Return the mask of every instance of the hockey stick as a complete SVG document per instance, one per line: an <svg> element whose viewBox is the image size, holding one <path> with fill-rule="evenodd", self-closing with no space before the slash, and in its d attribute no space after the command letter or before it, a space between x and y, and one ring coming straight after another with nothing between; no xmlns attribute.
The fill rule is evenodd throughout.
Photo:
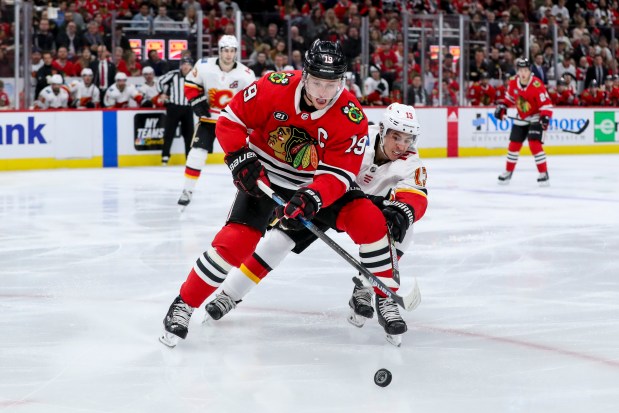
<svg viewBox="0 0 619 413"><path fill-rule="evenodd" d="M383 282L352 256L338 244L329 237L315 225L310 221L300 218L300 220L306 228L323 241L339 255L360 272L371 286L377 288L399 305L408 311L412 311L420 302L419 297L418 290L414 290L411 294L403 297L394 292ZM269 186L258 180L258 187L279 205L285 205L286 201L272 190ZM395 283L393 286L396 287Z"/></svg>
<svg viewBox="0 0 619 413"><path fill-rule="evenodd" d="M397 251L396 244L394 239L391 233L391 225L388 225L387 233L389 242L390 252L390 256L392 264L394 281L400 286L399 261ZM407 297L411 297L411 304L409 308L405 308L409 311L414 310L421 302L421 296L417 280L413 273L413 277L414 285L413 290Z"/></svg>

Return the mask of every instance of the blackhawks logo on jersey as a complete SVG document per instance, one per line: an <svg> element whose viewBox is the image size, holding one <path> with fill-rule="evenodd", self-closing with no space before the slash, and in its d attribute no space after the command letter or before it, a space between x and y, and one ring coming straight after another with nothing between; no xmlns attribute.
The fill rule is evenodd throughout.
<svg viewBox="0 0 619 413"><path fill-rule="evenodd" d="M353 102L349 102L347 106L343 107L342 108L342 112L347 116L349 120L357 124L358 124L364 119L364 115L360 108L357 107Z"/></svg>
<svg viewBox="0 0 619 413"><path fill-rule="evenodd" d="M273 148L275 156L298 170L299 166L303 169L307 168L311 165L315 170L318 165L318 154L315 146L319 142L302 129L294 126L281 126L269 133L268 145Z"/></svg>
<svg viewBox="0 0 619 413"><path fill-rule="evenodd" d="M274 72L270 74L269 73L268 80L271 82L275 84L283 85L287 85L289 82L289 77L291 77L295 75L292 73Z"/></svg>
<svg viewBox="0 0 619 413"><path fill-rule="evenodd" d="M516 105L518 109L521 113L528 113L531 108L531 106L529 102L521 96L518 96L516 103Z"/></svg>
<svg viewBox="0 0 619 413"><path fill-rule="evenodd" d="M533 85L534 87L538 88L542 85L541 84L538 80L534 80Z"/></svg>

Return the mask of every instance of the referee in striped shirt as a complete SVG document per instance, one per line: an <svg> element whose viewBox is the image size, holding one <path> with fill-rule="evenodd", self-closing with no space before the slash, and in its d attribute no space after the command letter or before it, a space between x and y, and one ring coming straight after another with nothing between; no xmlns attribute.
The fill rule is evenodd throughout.
<svg viewBox="0 0 619 413"><path fill-rule="evenodd" d="M159 78L157 84L157 89L166 105L166 113L164 135L164 141L162 151L162 164L166 166L170 158L170 151L177 126L180 122L181 128L181 133L183 137L185 145L185 155L187 155L191 147L191 143L194 132L193 111L184 94L184 80L186 75L191 71L193 64L191 57L187 56L181 59L179 63L179 69L170 71Z"/></svg>

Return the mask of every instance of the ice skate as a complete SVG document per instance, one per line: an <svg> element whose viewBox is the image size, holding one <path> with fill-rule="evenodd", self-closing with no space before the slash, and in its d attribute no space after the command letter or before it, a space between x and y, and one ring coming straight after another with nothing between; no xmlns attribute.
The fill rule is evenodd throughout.
<svg viewBox="0 0 619 413"><path fill-rule="evenodd" d="M163 156L162 159L162 166L167 166L169 161L169 157L167 156Z"/></svg>
<svg viewBox="0 0 619 413"><path fill-rule="evenodd" d="M384 328L386 335L386 340L390 343L399 348L401 344L401 335L407 331L407 325L400 315L397 304L392 300L388 298L383 298L376 295L376 308L378 316L378 323Z"/></svg>
<svg viewBox="0 0 619 413"><path fill-rule="evenodd" d="M192 197L192 191L191 191L184 189L178 201L178 204L180 208L180 212L183 212L186 207L188 206L191 201Z"/></svg>
<svg viewBox="0 0 619 413"><path fill-rule="evenodd" d="M373 291L371 287L366 287L357 277L353 277L353 281L355 285L352 295L349 301L350 312L347 319L349 323L357 327L362 328L367 319L373 318L374 312L372 304L372 299Z"/></svg>
<svg viewBox="0 0 619 413"><path fill-rule="evenodd" d="M508 185L510 182L513 172L511 171L505 171L498 176L498 183L501 185Z"/></svg>
<svg viewBox="0 0 619 413"><path fill-rule="evenodd" d="M542 187L546 187L550 185L549 182L549 176L547 172L541 172L538 177L537 180L538 184Z"/></svg>
<svg viewBox="0 0 619 413"><path fill-rule="evenodd" d="M162 335L159 339L162 343L170 347L175 347L179 340L180 339L185 339L188 333L188 327L191 316L194 310L194 308L185 303L179 295L171 305L163 321L164 327L164 331Z"/></svg>
<svg viewBox="0 0 619 413"><path fill-rule="evenodd" d="M214 320L218 320L220 319L229 312L236 307L236 305L243 300L235 301L233 300L224 292L216 295L215 299L208 303L205 308L206 314L203 322L207 322L210 317Z"/></svg>

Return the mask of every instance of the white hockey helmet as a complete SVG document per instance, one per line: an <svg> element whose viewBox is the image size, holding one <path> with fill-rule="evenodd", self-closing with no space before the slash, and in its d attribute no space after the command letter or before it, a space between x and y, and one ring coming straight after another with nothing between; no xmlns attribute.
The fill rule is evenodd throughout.
<svg viewBox="0 0 619 413"><path fill-rule="evenodd" d="M126 74L122 72L117 72L114 79L118 82L119 81L126 81L128 78Z"/></svg>
<svg viewBox="0 0 619 413"><path fill-rule="evenodd" d="M220 50L223 48L228 48L226 47L232 48L239 49L239 45L237 40L235 36L229 35L224 35L219 39L218 44L218 50Z"/></svg>
<svg viewBox="0 0 619 413"><path fill-rule="evenodd" d="M380 132L380 144L382 148L384 145L384 138L388 130L393 130L414 136L410 146L412 148L416 148L419 139L420 131L420 125L414 107L398 103L393 103L387 107L379 124Z"/></svg>
<svg viewBox="0 0 619 413"><path fill-rule="evenodd" d="M49 83L53 85L53 84L62 85L64 82L62 76L59 74L53 74L49 79Z"/></svg>
<svg viewBox="0 0 619 413"><path fill-rule="evenodd" d="M92 69L88 68L83 68L81 71L81 76L94 76Z"/></svg>

